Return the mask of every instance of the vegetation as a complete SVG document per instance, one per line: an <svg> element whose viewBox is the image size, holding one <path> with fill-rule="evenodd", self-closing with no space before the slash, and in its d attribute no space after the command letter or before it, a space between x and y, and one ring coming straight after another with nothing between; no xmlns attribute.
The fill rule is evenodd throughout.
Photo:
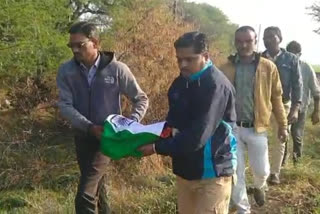
<svg viewBox="0 0 320 214"><path fill-rule="evenodd" d="M320 65L312 65L312 67L316 73L320 73Z"/></svg>
<svg viewBox="0 0 320 214"><path fill-rule="evenodd" d="M311 15L315 21L320 22L320 2L318 1L316 2L315 2L308 8L307 8L309 11L309 15ZM320 28L318 28L313 31L319 34L320 34Z"/></svg>
<svg viewBox="0 0 320 214"><path fill-rule="evenodd" d="M139 82L150 98L151 104L144 122L148 122L163 120L167 107L166 93L169 85L178 74L173 43L178 36L187 31L200 29L209 35L211 44L211 53L216 64L232 51L232 40L234 31L237 26L229 22L228 18L218 9L208 5L191 3L181 0L91 0L0 0L0 61L0 213L74 213L73 202L79 175L74 149L72 131L67 123L59 117L55 104L56 99L55 75L59 64L71 57L71 53L65 45L68 41L67 30L72 23L78 20L89 19L100 25L102 33L102 49L116 51L117 58L129 65ZM110 204L115 213L130 213L135 214L161 213L172 214L176 213L175 179L171 172L169 159L157 156L140 159L127 159L110 163L108 176ZM306 155L301 165L295 168L290 165L284 172L285 183L276 188L270 188L267 205L260 210L254 206L255 212L284 213L320 213L319 161L319 133L309 123L306 136ZM130 107L124 99L123 106L126 112Z"/></svg>

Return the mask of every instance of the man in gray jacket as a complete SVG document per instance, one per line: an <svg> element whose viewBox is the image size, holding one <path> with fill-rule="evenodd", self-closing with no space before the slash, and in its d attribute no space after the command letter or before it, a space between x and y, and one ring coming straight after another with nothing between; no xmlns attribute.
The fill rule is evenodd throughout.
<svg viewBox="0 0 320 214"><path fill-rule="evenodd" d="M99 147L101 135L103 131L103 124L108 115L113 114L121 114L120 94L125 94L132 103L132 112L129 118L139 121L143 118L148 106L148 99L145 93L142 91L130 70L125 64L120 62L115 59L114 53L110 52L99 52L99 33L97 28L94 24L86 22L78 22L71 26L69 32L70 36L68 46L73 53L74 57L70 60L60 66L57 77L57 84L59 91L59 99L58 106L63 117L70 121L73 127L76 131L75 137L76 153L80 171L80 180L75 201L75 209L77 214L82 213L110 213L109 209L105 199L104 186L104 178L106 174L106 169L109 159L100 152Z"/></svg>
<svg viewBox="0 0 320 214"><path fill-rule="evenodd" d="M315 73L313 69L309 64L304 61L300 59L300 66L303 83L303 93L302 102L299 113L298 119L296 123L292 124L291 128L291 132L293 143L293 161L295 165L300 158L302 154L303 139L305 122L309 105L310 103L310 98L313 97L314 102L314 106L313 111L311 115L311 120L314 125L318 123L320 119L320 90L317 78ZM287 45L286 50L294 54L300 58L301 54L301 46L297 41L292 41ZM284 152L287 153L287 150Z"/></svg>

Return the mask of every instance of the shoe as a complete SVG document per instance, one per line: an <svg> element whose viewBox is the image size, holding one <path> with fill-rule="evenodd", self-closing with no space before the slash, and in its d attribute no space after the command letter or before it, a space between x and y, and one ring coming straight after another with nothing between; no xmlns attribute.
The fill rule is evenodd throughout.
<svg viewBox="0 0 320 214"><path fill-rule="evenodd" d="M280 184L280 182L279 175L275 174L271 174L268 179L269 184L272 185L276 185Z"/></svg>
<svg viewBox="0 0 320 214"><path fill-rule="evenodd" d="M265 202L265 191L262 189L254 188L254 192L253 193L254 199L259 207L263 206Z"/></svg>
<svg viewBox="0 0 320 214"><path fill-rule="evenodd" d="M300 158L295 152L293 155L293 162L294 166L297 166L298 162L299 164Z"/></svg>
<svg viewBox="0 0 320 214"><path fill-rule="evenodd" d="M282 169L283 168L286 166L290 156L290 154L285 154L287 155L284 155L281 165Z"/></svg>
<svg viewBox="0 0 320 214"><path fill-rule="evenodd" d="M254 190L255 188L251 186L249 187L247 187L247 195L251 195L254 194Z"/></svg>

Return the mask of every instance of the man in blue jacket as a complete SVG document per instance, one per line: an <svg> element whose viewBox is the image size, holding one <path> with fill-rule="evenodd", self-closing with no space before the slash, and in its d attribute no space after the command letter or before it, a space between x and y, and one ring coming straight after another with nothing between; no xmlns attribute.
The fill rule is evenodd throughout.
<svg viewBox="0 0 320 214"><path fill-rule="evenodd" d="M275 63L279 72L283 91L283 103L287 113L288 125L292 124L297 121L301 103L302 101L302 94L303 86L299 63L299 59L293 54L288 52L284 49L279 47L282 40L282 36L281 31L278 27L272 26L265 29L263 37L265 48L266 46L266 51L263 52L263 56ZM272 150L271 167L271 173L269 179L269 183L274 185L280 184L280 175L281 167L284 163L286 159L285 152L287 145L287 140L283 142L275 139L276 143ZM276 136L277 130L274 130L274 136ZM275 123L274 128L276 129L277 125Z"/></svg>
<svg viewBox="0 0 320 214"><path fill-rule="evenodd" d="M133 106L130 118L137 121L141 120L145 113L148 105L148 99L145 93L142 91L130 70L125 64L116 60L114 53L110 52L101 52L99 44L99 32L97 28L94 24L86 22L78 22L71 26L69 31L70 35L68 46L73 53L74 57L70 60L60 66L57 77L57 84L59 91L59 99L58 106L63 117L70 121L76 132L75 137L76 153L81 175L75 201L75 209L77 214L86 214L109 213L107 204L103 194L104 186L104 178L106 175L106 170L109 159L100 152L100 141L104 120L111 114L121 114L120 95L125 94L130 100Z"/></svg>
<svg viewBox="0 0 320 214"><path fill-rule="evenodd" d="M179 76L173 81L168 93L169 107L169 111L166 119L169 125L174 128L173 136L167 139L163 139L140 148L145 156L150 155L155 153L172 157L173 171L177 176L178 211L182 214L211 213L215 213L224 214L228 213L228 207L230 199L232 182L232 177L235 172L236 162L236 142L232 132L232 127L236 121L234 89L232 85L222 72L218 70L209 58L207 38L205 34L197 32L190 32L183 35L174 43L178 65L181 72Z"/></svg>

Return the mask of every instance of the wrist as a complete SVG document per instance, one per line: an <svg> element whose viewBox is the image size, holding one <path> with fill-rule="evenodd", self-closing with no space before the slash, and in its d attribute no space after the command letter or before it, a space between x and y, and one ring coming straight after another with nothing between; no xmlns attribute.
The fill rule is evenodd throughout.
<svg viewBox="0 0 320 214"><path fill-rule="evenodd" d="M158 153L156 151L155 144L152 144L152 149L154 153Z"/></svg>
<svg viewBox="0 0 320 214"><path fill-rule="evenodd" d="M132 120L136 121L134 122L139 122L138 115L136 114L132 114L129 118Z"/></svg>

